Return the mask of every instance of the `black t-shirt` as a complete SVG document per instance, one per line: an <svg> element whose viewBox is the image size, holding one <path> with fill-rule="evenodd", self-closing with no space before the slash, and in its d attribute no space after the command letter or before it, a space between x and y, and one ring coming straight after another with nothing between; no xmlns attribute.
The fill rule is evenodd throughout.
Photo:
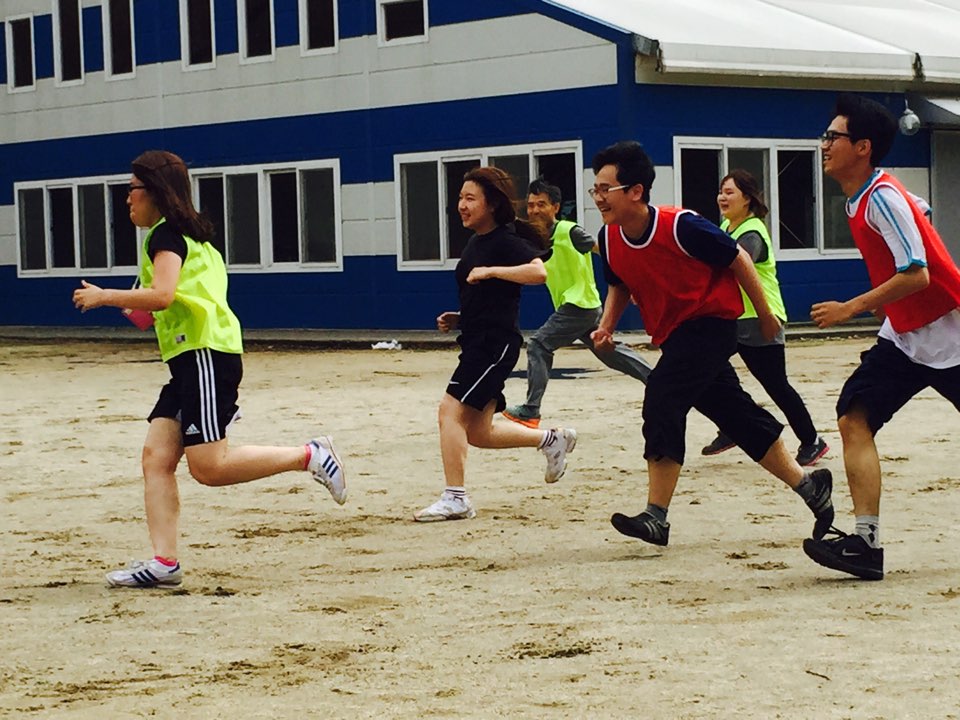
<svg viewBox="0 0 960 720"><path fill-rule="evenodd" d="M168 222L164 222L155 228L149 239L147 250L150 260L154 261L156 254L160 251L172 251L180 257L182 262L185 262L187 255L187 245L182 235L177 232Z"/></svg>
<svg viewBox="0 0 960 720"><path fill-rule="evenodd" d="M516 235L514 224L501 225L486 235L473 235L469 240L456 267L455 274L459 289L460 309L459 327L462 335L468 337L487 334L518 334L518 315L522 285L500 279L488 279L475 284L467 284L467 278L472 268L491 266L517 266L526 264L536 258L546 258L550 252Z"/></svg>

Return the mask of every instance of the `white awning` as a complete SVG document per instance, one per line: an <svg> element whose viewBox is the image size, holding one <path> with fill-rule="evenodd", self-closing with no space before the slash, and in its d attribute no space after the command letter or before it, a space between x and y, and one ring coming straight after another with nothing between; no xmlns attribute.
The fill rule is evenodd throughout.
<svg viewBox="0 0 960 720"><path fill-rule="evenodd" d="M960 81L960 0L739 0L735 3L721 3L714 0L651 0L547 0L555 5L634 35L637 47L657 56L659 70L665 73L689 73L820 78L855 78L905 82L920 79L937 82Z"/></svg>

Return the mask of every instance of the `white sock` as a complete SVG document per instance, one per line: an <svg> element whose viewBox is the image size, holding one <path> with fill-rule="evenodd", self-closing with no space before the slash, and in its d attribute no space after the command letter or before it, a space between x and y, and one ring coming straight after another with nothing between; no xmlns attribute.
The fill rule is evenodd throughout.
<svg viewBox="0 0 960 720"><path fill-rule="evenodd" d="M551 429L549 430L543 430L543 436L541 442L538 446L538 450L542 450L546 447L553 444L557 436L556 430Z"/></svg>
<svg viewBox="0 0 960 720"><path fill-rule="evenodd" d="M879 539L879 516L856 516L856 520L855 533L861 536L867 542L868 546L875 549L880 548Z"/></svg>
<svg viewBox="0 0 960 720"><path fill-rule="evenodd" d="M466 496L466 489L462 486L447 486L445 489L444 494L456 499L463 500Z"/></svg>

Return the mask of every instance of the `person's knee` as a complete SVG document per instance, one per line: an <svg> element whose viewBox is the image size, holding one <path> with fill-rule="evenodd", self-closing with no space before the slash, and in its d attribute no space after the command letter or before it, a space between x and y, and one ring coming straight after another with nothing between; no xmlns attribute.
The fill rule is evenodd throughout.
<svg viewBox="0 0 960 720"><path fill-rule="evenodd" d="M493 447L492 440L492 433L490 427L480 426L467 426L467 438L469 445L479 448L488 448Z"/></svg>
<svg viewBox="0 0 960 720"><path fill-rule="evenodd" d="M438 425L441 431L455 423L459 423L459 415L458 410L459 402L454 399L450 396L445 396L438 407L437 416Z"/></svg>
<svg viewBox="0 0 960 720"><path fill-rule="evenodd" d="M838 428L844 445L848 445L862 439L873 435L867 415L862 409L856 407L849 410L838 419Z"/></svg>
<svg viewBox="0 0 960 720"><path fill-rule="evenodd" d="M191 475L199 484L212 487L222 485L222 474L216 464L195 459L188 459L188 466Z"/></svg>
<svg viewBox="0 0 960 720"><path fill-rule="evenodd" d="M168 474L174 473L179 461L179 454L169 448L147 444L143 446L141 461L142 468L145 475Z"/></svg>
<svg viewBox="0 0 960 720"><path fill-rule="evenodd" d="M541 339L536 336L532 336L527 343L527 351L528 357L539 358L550 358L553 356L553 352Z"/></svg>

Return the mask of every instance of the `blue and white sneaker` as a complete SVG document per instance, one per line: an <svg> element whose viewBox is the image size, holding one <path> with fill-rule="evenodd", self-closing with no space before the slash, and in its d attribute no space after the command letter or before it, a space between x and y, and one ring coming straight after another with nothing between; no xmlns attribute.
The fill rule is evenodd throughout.
<svg viewBox="0 0 960 720"><path fill-rule="evenodd" d="M166 565L153 558L145 561L132 561L126 569L113 571L106 573L106 580L111 587L126 587L141 588L170 587L179 586L182 581L183 574L179 563L172 567Z"/></svg>
<svg viewBox="0 0 960 720"><path fill-rule="evenodd" d="M322 436L310 441L307 445L311 450L311 456L306 469L311 472L315 480L326 487L335 501L342 506L347 500L347 490L343 466L333 446L332 438L328 436Z"/></svg>

